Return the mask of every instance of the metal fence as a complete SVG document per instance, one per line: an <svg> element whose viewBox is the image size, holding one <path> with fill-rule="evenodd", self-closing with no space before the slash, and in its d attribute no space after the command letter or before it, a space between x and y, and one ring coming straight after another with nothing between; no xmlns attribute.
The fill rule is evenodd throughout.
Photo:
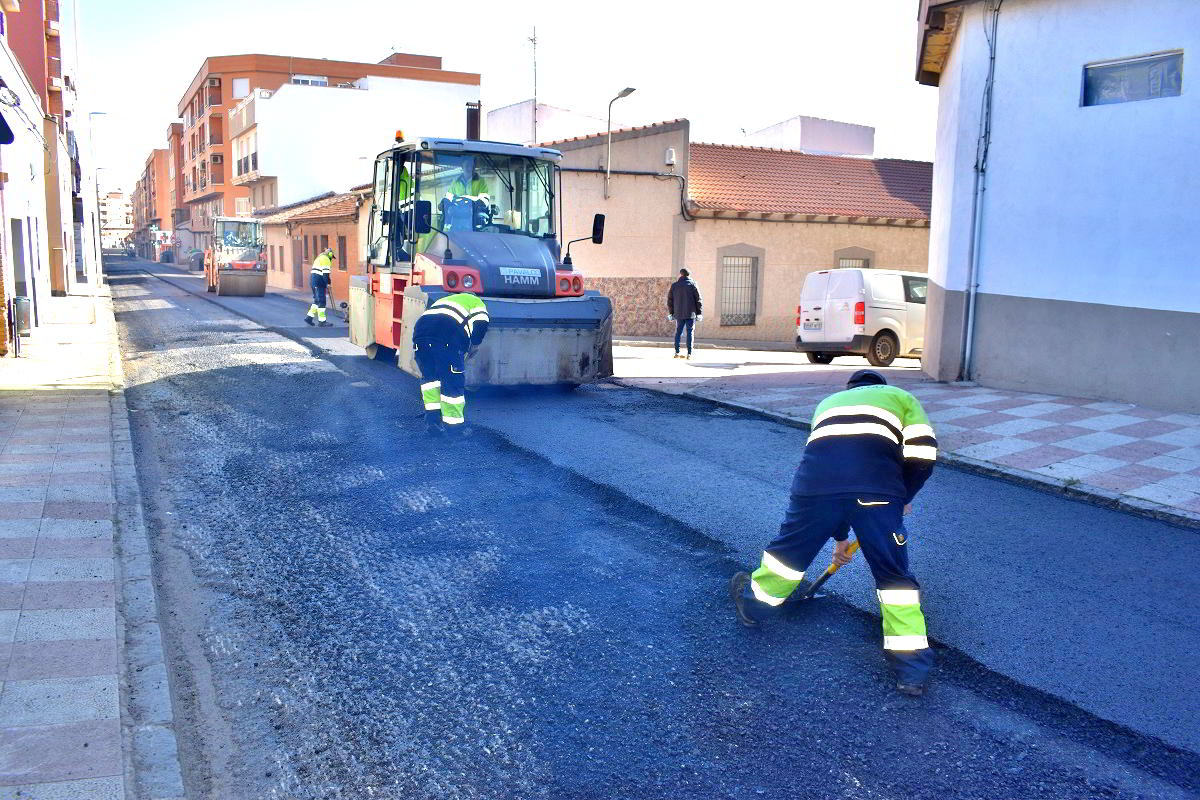
<svg viewBox="0 0 1200 800"><path fill-rule="evenodd" d="M721 307L721 326L746 326L755 324L757 297L757 259L752 257L730 257L723 257L722 266Z"/></svg>

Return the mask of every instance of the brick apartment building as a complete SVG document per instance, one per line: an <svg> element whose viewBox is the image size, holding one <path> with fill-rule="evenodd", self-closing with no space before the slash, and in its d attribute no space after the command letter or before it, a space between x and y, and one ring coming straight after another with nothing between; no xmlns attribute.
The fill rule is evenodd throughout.
<svg viewBox="0 0 1200 800"><path fill-rule="evenodd" d="M152 260L158 260L164 242L169 241L171 228L170 184L169 171L170 149L154 149L147 158L143 172L136 185L131 198L134 216L134 243L139 256Z"/></svg>
<svg viewBox="0 0 1200 800"><path fill-rule="evenodd" d="M214 216L250 215L249 187L232 183L233 165L230 145L230 110L257 89L273 91L286 84L335 87L348 86L366 77L402 78L478 85L480 78L477 74L442 71L440 57L394 53L378 64L255 54L208 57L178 103L177 112L182 119L181 150L182 194L178 201L178 227L189 231L196 247L205 248L211 240L211 221ZM344 124L353 125L355 120L347 119Z"/></svg>

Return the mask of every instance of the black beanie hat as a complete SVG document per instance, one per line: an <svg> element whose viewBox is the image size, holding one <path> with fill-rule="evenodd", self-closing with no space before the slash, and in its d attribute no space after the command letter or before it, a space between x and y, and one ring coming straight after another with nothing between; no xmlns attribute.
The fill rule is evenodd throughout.
<svg viewBox="0 0 1200 800"><path fill-rule="evenodd" d="M846 384L847 388L855 388L868 385L887 385L887 380L882 374L876 371L867 369L857 371L851 375Z"/></svg>

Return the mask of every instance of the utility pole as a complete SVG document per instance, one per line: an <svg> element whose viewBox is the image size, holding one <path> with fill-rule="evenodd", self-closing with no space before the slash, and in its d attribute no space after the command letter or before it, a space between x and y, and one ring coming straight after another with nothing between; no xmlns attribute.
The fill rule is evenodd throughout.
<svg viewBox="0 0 1200 800"><path fill-rule="evenodd" d="M536 49L537 45L536 26L534 26L532 35L528 40L532 45L533 85L532 118L532 135L531 144L536 144L538 141L538 121L537 117L538 113L537 88L537 70Z"/></svg>

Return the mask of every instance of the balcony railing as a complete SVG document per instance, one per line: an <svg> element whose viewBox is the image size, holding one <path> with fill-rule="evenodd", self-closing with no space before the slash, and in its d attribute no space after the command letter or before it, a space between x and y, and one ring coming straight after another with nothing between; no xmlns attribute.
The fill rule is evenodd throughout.
<svg viewBox="0 0 1200 800"><path fill-rule="evenodd" d="M223 144L223 136L219 133L211 133L207 142L211 145L219 145Z"/></svg>
<svg viewBox="0 0 1200 800"><path fill-rule="evenodd" d="M258 167L257 160L257 154L256 152L237 160L236 166L236 175L242 175L251 172L257 171Z"/></svg>

